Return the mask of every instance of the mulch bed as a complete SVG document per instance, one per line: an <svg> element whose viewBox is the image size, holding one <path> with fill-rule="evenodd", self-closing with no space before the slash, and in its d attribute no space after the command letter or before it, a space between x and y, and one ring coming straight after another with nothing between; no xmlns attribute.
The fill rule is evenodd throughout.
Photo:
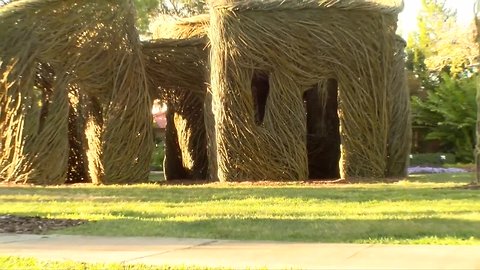
<svg viewBox="0 0 480 270"><path fill-rule="evenodd" d="M13 215L0 215L0 233L6 233L29 234L42 234L48 231L61 229L74 226L76 226L89 222L86 220L64 219L54 219L38 217L19 216Z"/></svg>
<svg viewBox="0 0 480 270"><path fill-rule="evenodd" d="M465 189L476 190L480 190L480 184L470 183L472 184L464 185L457 187L459 189Z"/></svg>
<svg viewBox="0 0 480 270"><path fill-rule="evenodd" d="M340 184L348 184L357 182L351 179L348 181L344 179L315 180L297 181L289 181L267 180L242 180L225 182L221 182L210 180L185 180L180 179L176 180L162 181L154 182L161 186L173 186L178 185L182 186L199 185L221 185L244 186L273 186L271 187L280 186L289 186L293 185L298 186L320 186Z"/></svg>

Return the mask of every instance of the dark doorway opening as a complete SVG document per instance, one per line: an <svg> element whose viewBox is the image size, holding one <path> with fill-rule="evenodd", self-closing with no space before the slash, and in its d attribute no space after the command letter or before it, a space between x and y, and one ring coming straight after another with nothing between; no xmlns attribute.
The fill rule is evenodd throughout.
<svg viewBox="0 0 480 270"><path fill-rule="evenodd" d="M339 168L340 152L340 139L338 109L338 82L334 79L329 79L321 83L316 84L303 93L304 103L306 111L307 125L307 133L306 138L308 159L309 179L338 179L340 176Z"/></svg>
<svg viewBox="0 0 480 270"><path fill-rule="evenodd" d="M269 76L267 72L259 70L254 70L251 83L251 89L253 98L254 106L254 118L255 124L260 125L262 124L264 119L267 99L269 94L270 87L269 82Z"/></svg>
<svg viewBox="0 0 480 270"><path fill-rule="evenodd" d="M69 102L68 131L69 152L68 161L68 166L66 184L83 183L87 183L92 181L89 180L87 160L84 145L86 141L85 134L85 128L83 119L80 114L80 110L79 106L75 106L72 102Z"/></svg>

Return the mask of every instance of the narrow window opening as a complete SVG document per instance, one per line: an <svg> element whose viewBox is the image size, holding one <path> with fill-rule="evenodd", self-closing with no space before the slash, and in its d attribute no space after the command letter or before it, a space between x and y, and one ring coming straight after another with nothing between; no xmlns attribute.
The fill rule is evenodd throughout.
<svg viewBox="0 0 480 270"><path fill-rule="evenodd" d="M267 98L268 98L270 88L269 81L269 76L267 72L259 70L255 70L252 77L251 85L251 89L253 98L254 106L254 119L256 125L260 125L263 123L265 114Z"/></svg>
<svg viewBox="0 0 480 270"><path fill-rule="evenodd" d="M313 85L309 89L305 91L303 96L306 113L307 127L307 131L306 138L308 159L309 179L336 179L340 177L339 169L340 151L340 139L338 109L338 85L336 80L332 79L328 79L322 83Z"/></svg>

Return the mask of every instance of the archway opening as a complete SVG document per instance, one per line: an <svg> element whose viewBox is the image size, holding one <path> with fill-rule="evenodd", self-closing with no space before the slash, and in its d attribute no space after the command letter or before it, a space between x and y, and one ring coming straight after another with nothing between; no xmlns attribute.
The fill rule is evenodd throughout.
<svg viewBox="0 0 480 270"><path fill-rule="evenodd" d="M309 179L338 179L340 176L339 164L340 156L340 146L341 142L339 128L338 103L338 82L334 79L329 79L314 85L305 91L303 96L307 122L307 131L306 138L308 161Z"/></svg>

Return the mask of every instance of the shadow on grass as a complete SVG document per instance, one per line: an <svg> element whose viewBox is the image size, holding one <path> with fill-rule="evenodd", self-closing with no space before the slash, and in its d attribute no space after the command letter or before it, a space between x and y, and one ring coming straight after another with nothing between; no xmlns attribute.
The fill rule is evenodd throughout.
<svg viewBox="0 0 480 270"><path fill-rule="evenodd" d="M452 219L431 218L409 219L368 220L296 219L258 219L254 218L236 219L216 218L193 221L149 220L127 219L100 221L61 231L60 233L117 236L154 236L192 238L233 239L242 240L265 240L290 241L340 243L405 243L412 242L430 244L440 243L447 244L480 244L480 221L471 221Z"/></svg>
<svg viewBox="0 0 480 270"><path fill-rule="evenodd" d="M388 202L403 201L440 200L446 199L451 200L464 200L469 199L480 200L480 194L478 190L462 189L454 187L440 189L430 188L402 188L376 187L372 188L360 187L329 188L307 187L213 187L206 186L184 187L170 187L166 188L156 187L128 186L126 187L109 187L43 188L0 188L0 196L4 196L2 202L31 202L37 196L42 196L41 201L55 201L59 202L72 201L125 202L137 201L142 202L184 203L193 202L206 202L226 200L242 200L254 198L259 199L279 198L286 199L298 199L303 201L318 200L329 200L343 202L353 202L384 201Z"/></svg>
<svg viewBox="0 0 480 270"><path fill-rule="evenodd" d="M452 183L466 184L471 183L475 178L475 174L473 173L444 173L442 174L418 174L412 175L408 177L408 180L414 182L422 182L439 183L454 182Z"/></svg>

